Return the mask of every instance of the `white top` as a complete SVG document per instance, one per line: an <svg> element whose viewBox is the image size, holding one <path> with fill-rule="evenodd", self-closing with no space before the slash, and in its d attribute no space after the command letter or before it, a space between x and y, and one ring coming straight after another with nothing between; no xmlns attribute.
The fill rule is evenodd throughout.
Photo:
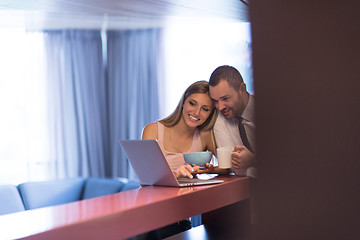
<svg viewBox="0 0 360 240"><path fill-rule="evenodd" d="M217 145L217 147L223 147L227 146L234 147L237 145L244 145L241 139L238 127L238 118L226 119L220 111L214 126L214 133ZM243 123L250 145L254 152L256 152L255 129L255 97L250 94L249 102L242 115L243 119ZM253 167L251 167L246 170L232 168L232 171L237 175L242 176L247 175L245 176L256 177L256 169Z"/></svg>

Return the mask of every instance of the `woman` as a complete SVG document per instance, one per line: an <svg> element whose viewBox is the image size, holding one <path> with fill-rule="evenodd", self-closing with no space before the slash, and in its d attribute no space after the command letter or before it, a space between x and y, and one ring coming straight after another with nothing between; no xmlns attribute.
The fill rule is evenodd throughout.
<svg viewBox="0 0 360 240"><path fill-rule="evenodd" d="M197 81L189 86L184 93L178 105L173 113L165 119L146 125L143 131L142 139L157 139L160 146L172 170L177 178L184 176L185 177L193 178L193 174L200 173L205 173L216 172L212 165L208 164L209 168L205 170L199 170L199 166L191 166L184 163L183 153L203 151L209 150L215 155L215 141L213 135L212 128L215 122L217 116L217 112L209 95L209 87L207 81Z"/></svg>
<svg viewBox="0 0 360 240"><path fill-rule="evenodd" d="M186 177L193 178L193 174L200 173L205 173L216 172L214 167L209 163L207 170L199 170L199 166L191 166L185 163L182 153L204 151L208 150L215 154L215 141L213 135L212 128L215 122L217 116L217 112L209 95L209 87L207 81L197 81L189 86L184 93L178 105L173 113L164 119L146 125L143 131L142 139L157 139L160 146L168 162L176 177ZM141 235L138 239L161 239L186 230L192 227L189 220L184 220L177 223L169 225L160 229L152 231L146 234Z"/></svg>
<svg viewBox="0 0 360 240"><path fill-rule="evenodd" d="M176 177L186 177L193 178L193 174L212 171L214 169L212 166L206 170L199 170L199 166L191 166L185 163L182 153L204 151L208 150L215 153L215 142L213 137L212 128L215 122L217 113L209 95L209 87L207 81L197 81L189 86L184 93L178 105L173 113L166 118L156 122L150 123L143 129L142 139L157 139L160 147ZM191 224L189 220L184 220L177 223L169 225L142 235L136 239L161 239L186 230L191 228Z"/></svg>

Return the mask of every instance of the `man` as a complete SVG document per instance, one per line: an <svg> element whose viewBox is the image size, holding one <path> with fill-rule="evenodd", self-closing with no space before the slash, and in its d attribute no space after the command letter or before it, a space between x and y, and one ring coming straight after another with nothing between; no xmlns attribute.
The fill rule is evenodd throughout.
<svg viewBox="0 0 360 240"><path fill-rule="evenodd" d="M234 147L232 155L232 171L237 175L241 176L245 175L255 178L256 174L255 167L256 163L255 144L255 123L254 119L255 105L255 98L247 92L245 84L241 75L237 69L231 66L220 66L214 70L210 77L209 86L210 95L215 105L219 112L218 117L214 126L214 131L217 147L231 146Z"/></svg>

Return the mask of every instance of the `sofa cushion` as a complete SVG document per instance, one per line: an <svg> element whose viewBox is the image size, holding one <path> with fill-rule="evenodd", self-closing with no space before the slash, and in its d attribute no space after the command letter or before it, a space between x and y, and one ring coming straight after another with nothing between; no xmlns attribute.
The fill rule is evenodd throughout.
<svg viewBox="0 0 360 240"><path fill-rule="evenodd" d="M121 190L121 191L125 191L135 189L142 187L141 186L138 180L130 180L126 178L117 178L117 180L123 182L124 184Z"/></svg>
<svg viewBox="0 0 360 240"><path fill-rule="evenodd" d="M73 179L57 180L41 182L28 182L17 185L23 201L26 210L31 209L39 208L48 206L52 206L71 202L81 200L83 187L84 185L85 179L81 178L75 178Z"/></svg>
<svg viewBox="0 0 360 240"><path fill-rule="evenodd" d="M82 199L87 199L102 196L119 192L124 187L125 183L118 181L114 179L98 178L91 178L87 179L84 186L84 190L83 194Z"/></svg>
<svg viewBox="0 0 360 240"><path fill-rule="evenodd" d="M5 214L17 212L25 210L21 197L15 185L3 185L1 186L0 187L0 215Z"/></svg>
<svg viewBox="0 0 360 240"><path fill-rule="evenodd" d="M126 178L118 178L114 179L108 178L88 178L85 183L83 195L82 199L87 199L102 196L119 192L133 189L141 187L137 180L129 180Z"/></svg>

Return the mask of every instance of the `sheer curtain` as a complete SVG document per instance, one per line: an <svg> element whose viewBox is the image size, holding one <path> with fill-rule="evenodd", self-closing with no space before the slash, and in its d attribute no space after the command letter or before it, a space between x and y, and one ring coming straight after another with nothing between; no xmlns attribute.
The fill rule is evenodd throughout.
<svg viewBox="0 0 360 240"><path fill-rule="evenodd" d="M49 123L50 127L51 154L52 170L54 175L58 178L82 176L97 176L101 177L105 176L105 147L106 142L105 129L106 125L105 98L106 94L105 89L105 77L102 59L102 53L101 36L99 31L61 30L63 31L48 31L44 33L45 43L45 51L47 59L47 76L49 103L48 108L50 119Z"/></svg>
<svg viewBox="0 0 360 240"><path fill-rule="evenodd" d="M44 36L47 65L48 99L49 120L50 130L52 172L56 178L83 176L108 177L135 177L119 144L119 139L140 139L142 128L149 122L158 119L158 92L157 88L161 30L154 29L146 30L112 31L107 33L107 42L104 47L100 31L76 30L46 31ZM108 55L104 59L103 48Z"/></svg>
<svg viewBox="0 0 360 240"><path fill-rule="evenodd" d="M109 146L109 151L111 155L111 175L116 176L135 177L118 142L121 139L140 139L143 127L148 123L158 119L158 82L162 70L158 67L163 65L161 62L161 29L145 29L143 30L111 31L107 33L108 65L108 102L110 139Z"/></svg>

